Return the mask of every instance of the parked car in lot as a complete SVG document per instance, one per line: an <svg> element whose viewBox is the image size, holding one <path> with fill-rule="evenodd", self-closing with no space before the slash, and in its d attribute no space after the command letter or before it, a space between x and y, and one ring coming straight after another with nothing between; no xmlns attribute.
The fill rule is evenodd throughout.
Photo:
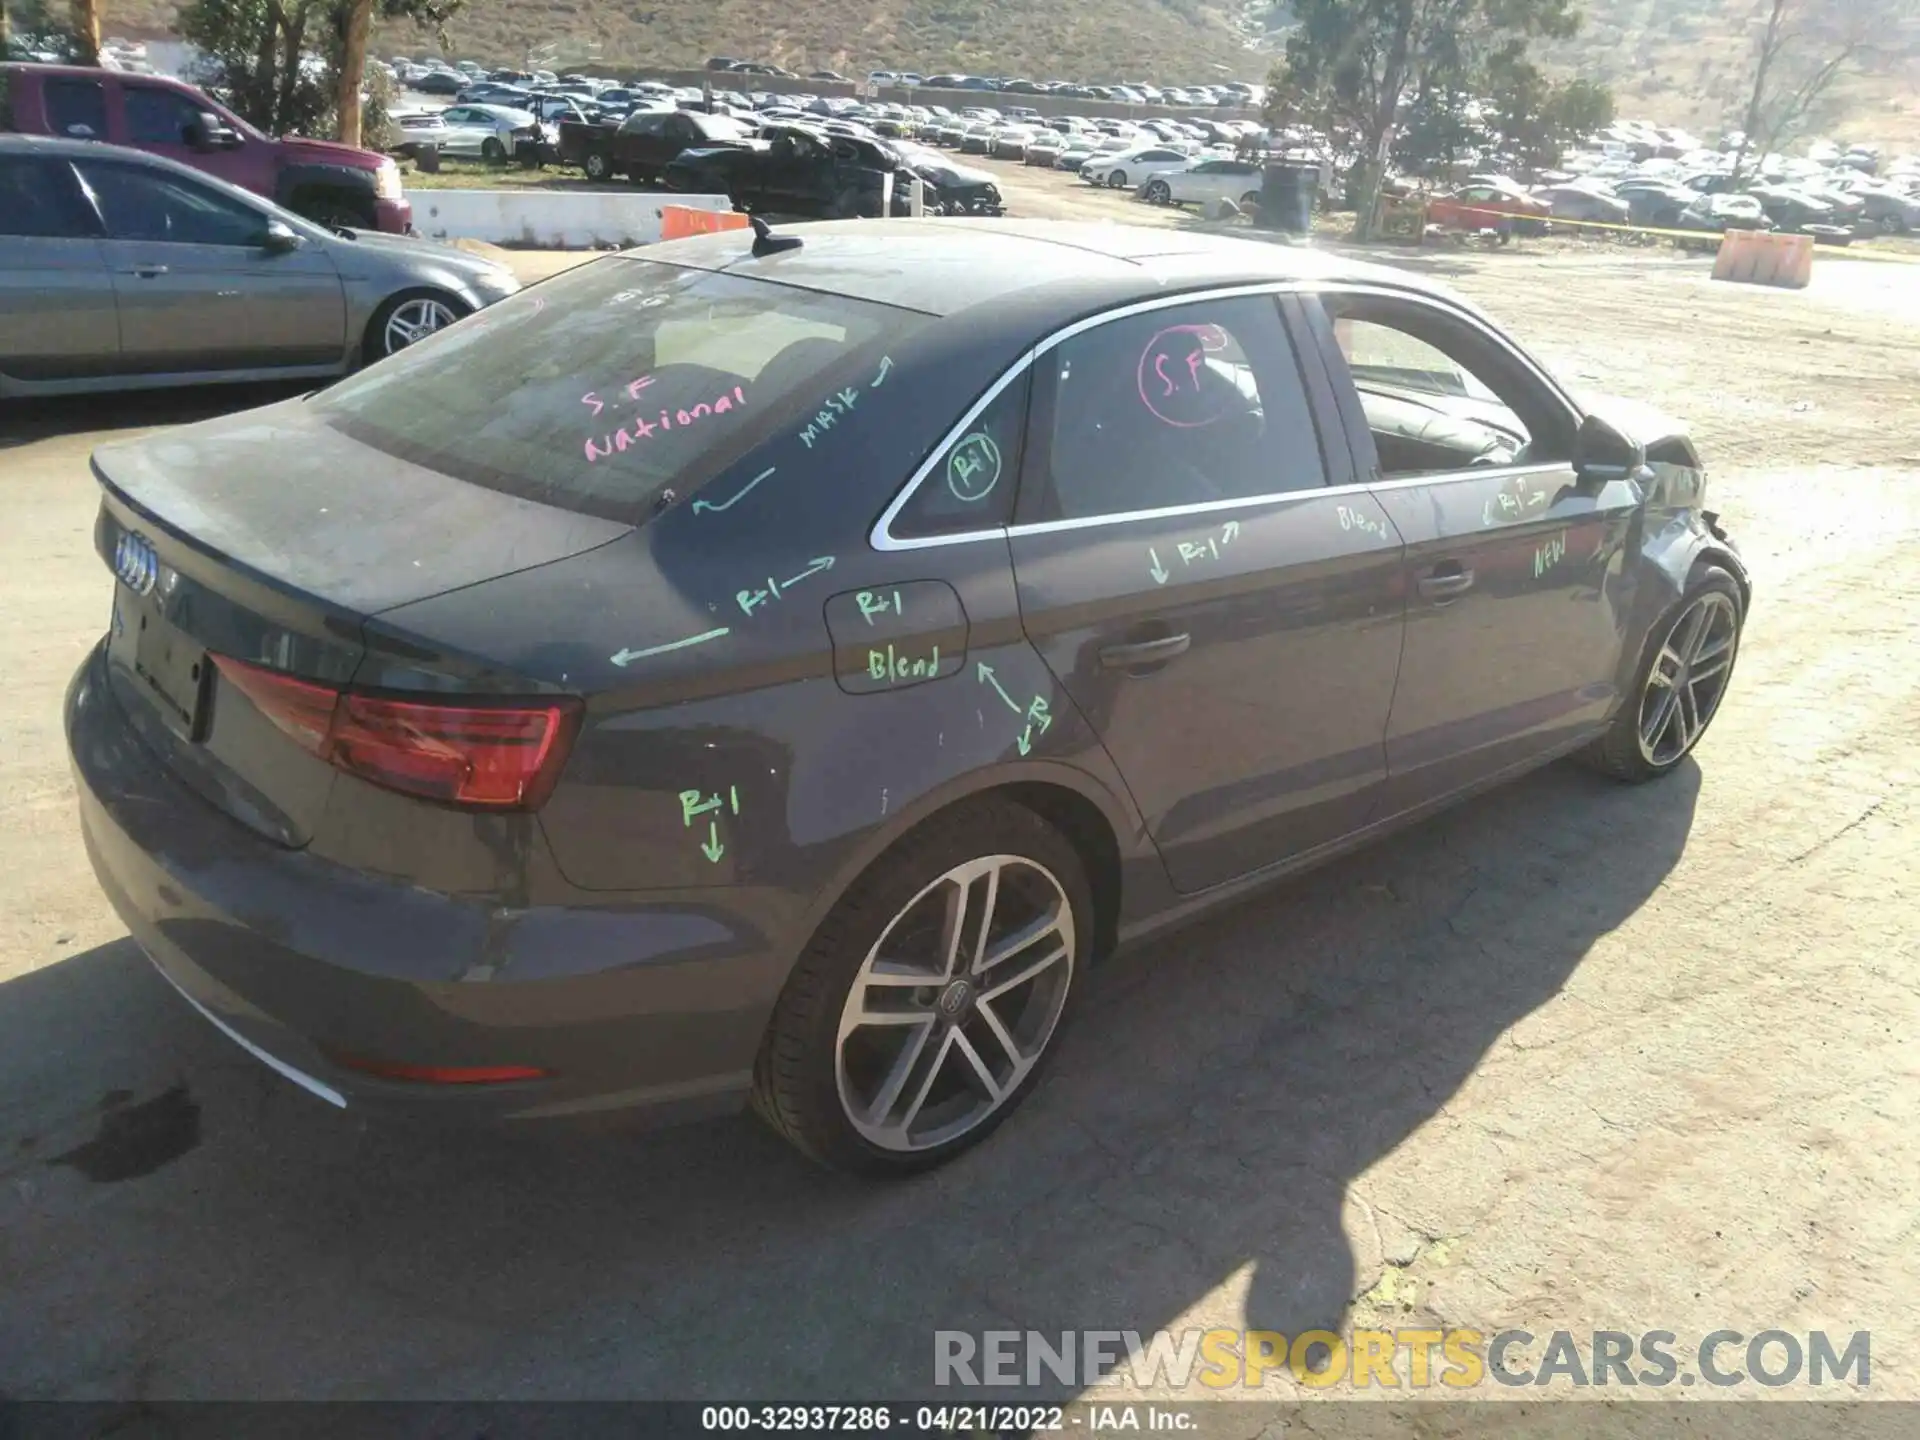
<svg viewBox="0 0 1920 1440"><path fill-rule="evenodd" d="M688 149L667 166L662 179L667 188L682 192L727 194L741 209L775 214L835 218L882 215L885 177L893 177L892 214L906 214L910 204L905 185L914 172L901 149L877 137L825 132L806 125L766 126L760 139L742 147ZM992 188L989 177L970 172Z"/></svg>
<svg viewBox="0 0 1920 1440"><path fill-rule="evenodd" d="M369 150L299 137L269 138L195 87L162 77L82 67L0 63L0 130L108 142L168 158L269 199L321 223L357 226L404 234L411 228L412 208L403 195L399 169L392 159Z"/></svg>
<svg viewBox="0 0 1920 1440"><path fill-rule="evenodd" d="M1547 203L1509 183L1473 184L1434 196L1428 205L1429 223L1449 228L1474 231L1491 230L1499 234L1524 233L1542 228L1552 211Z"/></svg>
<svg viewBox="0 0 1920 1440"><path fill-rule="evenodd" d="M519 289L512 275L492 262L428 241L322 226L238 188L161 157L94 143L0 134L0 343L0 396L159 387L219 380L326 378L393 351Z"/></svg>
<svg viewBox="0 0 1920 1440"><path fill-rule="evenodd" d="M677 109L634 110L617 125L562 125L560 132L561 162L580 166L591 180L625 177L636 183L657 183L669 162L690 147L744 146L753 136L753 126L737 117Z"/></svg>
<svg viewBox="0 0 1920 1440"><path fill-rule="evenodd" d="M445 137L438 142L442 153L450 156L478 158L494 164L515 157L525 146L558 146L560 131L558 126L545 126L530 112L492 105L461 104L448 107L442 114Z"/></svg>
<svg viewBox="0 0 1920 1440"><path fill-rule="evenodd" d="M1706 505L1700 460L1681 427L1638 411L1589 410L1480 313L1403 271L1203 234L931 220L814 226L773 250L736 231L595 261L314 396L99 449L96 549L114 573L112 623L69 687L63 714L87 854L131 936L193 1007L316 1099L360 1113L522 1121L624 1108L667 1119L753 1104L780 1133L820 1161L879 1174L924 1169L982 1140L1031 1092L1097 962L1116 949L1570 752L1623 782L1680 774L1730 687L1750 593L1746 569ZM1592 844L1619 838L1596 810Z"/></svg>
<svg viewBox="0 0 1920 1440"><path fill-rule="evenodd" d="M1215 158L1191 163L1187 168L1158 175L1146 183L1141 194L1149 201L1163 204L1212 206L1223 200L1231 201L1248 213L1257 208L1263 185L1263 167L1250 162Z"/></svg>
<svg viewBox="0 0 1920 1440"><path fill-rule="evenodd" d="M408 88L420 93L452 97L458 94L468 83L467 77L460 72L449 70L429 70L412 75L405 82Z"/></svg>
<svg viewBox="0 0 1920 1440"><path fill-rule="evenodd" d="M1577 184L1547 186L1534 192L1534 196L1548 204L1553 219L1593 223L1627 225L1631 217L1631 209L1626 201L1596 188Z"/></svg>
<svg viewBox="0 0 1920 1440"><path fill-rule="evenodd" d="M1097 154L1084 163L1080 172L1083 180L1117 189L1136 188L1157 177L1173 174L1186 169L1191 158L1184 152L1160 144L1121 149L1109 154Z"/></svg>

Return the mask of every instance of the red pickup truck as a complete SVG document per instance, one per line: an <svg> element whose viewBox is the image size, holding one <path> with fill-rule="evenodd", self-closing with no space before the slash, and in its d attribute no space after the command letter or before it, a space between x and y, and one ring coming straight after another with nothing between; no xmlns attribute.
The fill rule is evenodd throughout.
<svg viewBox="0 0 1920 1440"><path fill-rule="evenodd" d="M80 67L12 63L0 64L0 131L100 140L166 156L258 194L319 223L408 234L412 216L395 161L374 152L330 142L294 137L271 139L193 86L162 77Z"/></svg>

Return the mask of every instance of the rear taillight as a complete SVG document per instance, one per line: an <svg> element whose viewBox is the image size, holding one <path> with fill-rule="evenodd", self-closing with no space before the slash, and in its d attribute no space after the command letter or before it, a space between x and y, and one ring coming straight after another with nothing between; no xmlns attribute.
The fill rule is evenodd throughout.
<svg viewBox="0 0 1920 1440"><path fill-rule="evenodd" d="M222 656L212 658L222 680L246 696L268 721L305 749L342 770L383 787L448 805L492 810L537 808L549 795L564 763L581 709L573 700L474 705L399 698L326 686Z"/></svg>

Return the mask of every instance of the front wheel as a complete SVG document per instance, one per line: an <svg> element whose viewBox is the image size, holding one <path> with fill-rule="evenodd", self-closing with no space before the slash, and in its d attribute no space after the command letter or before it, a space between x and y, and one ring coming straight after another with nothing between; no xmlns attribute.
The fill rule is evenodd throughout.
<svg viewBox="0 0 1920 1440"><path fill-rule="evenodd" d="M480 151L481 158L489 164L498 164L503 162L505 158L504 148L499 140L493 137L488 137L483 141Z"/></svg>
<svg viewBox="0 0 1920 1440"><path fill-rule="evenodd" d="M901 1174L936 1166L980 1142L1031 1092L1067 1013L1092 933L1092 897L1080 857L1060 833L1023 806L995 797L937 816L876 863L823 922L788 980L756 1061L753 1098L757 1113L796 1147L824 1165L866 1174Z"/></svg>
<svg viewBox="0 0 1920 1440"><path fill-rule="evenodd" d="M384 358L450 325L470 312L470 307L454 297L440 292L413 292L392 297L377 310L369 323L363 354L367 363Z"/></svg>
<svg viewBox="0 0 1920 1440"><path fill-rule="evenodd" d="M1722 568L1709 566L1698 570L1692 585L1652 630L1631 694L1601 738L1581 754L1587 764L1616 779L1638 783L1672 773L1697 744L1717 714L1733 672L1744 625L1744 597L1736 580Z"/></svg>
<svg viewBox="0 0 1920 1440"><path fill-rule="evenodd" d="M1154 180L1147 185L1143 197L1150 203L1162 205L1170 203L1172 198L1169 185L1161 180Z"/></svg>
<svg viewBox="0 0 1920 1440"><path fill-rule="evenodd" d="M1109 174L1107 182L1110 188L1123 189L1127 187L1127 177L1124 170L1115 170Z"/></svg>
<svg viewBox="0 0 1920 1440"><path fill-rule="evenodd" d="M611 177L611 169L607 159L603 154L594 153L587 156L583 166L584 172L589 181L604 182Z"/></svg>

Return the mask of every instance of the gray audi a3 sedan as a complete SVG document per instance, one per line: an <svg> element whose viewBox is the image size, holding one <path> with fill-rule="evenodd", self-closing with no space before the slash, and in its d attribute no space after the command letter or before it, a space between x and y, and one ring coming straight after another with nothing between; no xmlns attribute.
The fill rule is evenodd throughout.
<svg viewBox="0 0 1920 1440"><path fill-rule="evenodd" d="M87 846L104 890L164 976L216 1026L297 1085L335 1106L517 1121L625 1109L678 1118L752 1104L779 1131L822 1162L878 1173L925 1167L982 1139L1030 1090L1094 962L1122 944L1572 752L1626 782L1679 768L1722 704L1750 597L1747 570L1705 502L1702 464L1681 428L1642 411L1589 411L1480 313L1417 279L1303 250L1131 227L920 219L706 235L584 264L309 397L100 449L97 548L116 575L110 629L71 684L65 714Z"/></svg>

